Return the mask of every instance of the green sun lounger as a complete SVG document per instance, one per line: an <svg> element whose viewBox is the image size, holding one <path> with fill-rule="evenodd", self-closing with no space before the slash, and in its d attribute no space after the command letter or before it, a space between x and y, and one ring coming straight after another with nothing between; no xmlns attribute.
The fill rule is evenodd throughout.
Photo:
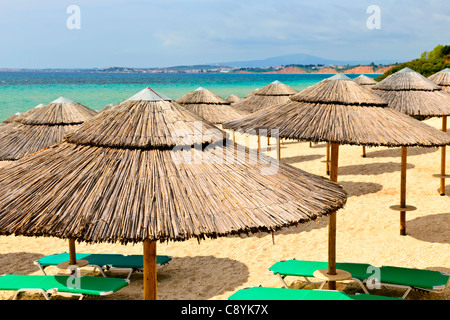
<svg viewBox="0 0 450 320"><path fill-rule="evenodd" d="M57 275L53 276L43 275L9 275L0 276L0 291L14 291L16 292L13 298L15 300L21 292L37 292L43 294L48 301L51 295L60 294L74 296L79 296L80 300L86 295L102 296L109 295L116 292L129 284L129 280L117 278L89 277L86 276L77 278L73 276L65 275Z"/></svg>
<svg viewBox="0 0 450 320"><path fill-rule="evenodd" d="M105 278L106 276L105 271L110 269L121 270L125 270L129 272L127 278L128 280L133 272L140 271L143 269L143 255L133 255L111 254L100 254L76 253L76 260L86 260L90 263L87 265L98 269ZM45 275L45 268L49 266L56 266L61 263L69 260L69 253L61 253L43 257L34 261L34 262L38 266ZM161 255L157 255L157 265L160 266L167 265L172 260L172 256Z"/></svg>
<svg viewBox="0 0 450 320"><path fill-rule="evenodd" d="M402 299L406 297L412 289L419 289L439 293L443 291L450 279L450 275L437 271L417 269L386 266L376 267L369 264L359 263L337 263L336 268L350 273L353 280L360 284L365 293L368 294L366 286L374 280L377 280L379 285L387 287L397 287L406 289ZM277 262L269 268L269 272L279 276L284 286L288 287L284 279L288 276L294 276L303 277L308 281L316 270L328 268L328 263L320 261L291 260ZM321 288L327 282L322 282Z"/></svg>
<svg viewBox="0 0 450 320"><path fill-rule="evenodd" d="M246 288L239 290L228 298L230 300L404 300L397 298L366 294L360 294L352 295L344 293L340 291L328 290L312 290L294 289L280 288L258 287L252 287L250 288Z"/></svg>

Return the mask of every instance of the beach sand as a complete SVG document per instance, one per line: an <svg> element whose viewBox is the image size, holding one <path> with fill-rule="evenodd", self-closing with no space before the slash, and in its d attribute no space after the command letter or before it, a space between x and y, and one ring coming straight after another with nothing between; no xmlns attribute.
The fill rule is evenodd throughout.
<svg viewBox="0 0 450 320"><path fill-rule="evenodd" d="M357 146L341 146L339 158L339 182L349 194L346 206L337 212L337 260L341 262L362 262L379 266L386 265L436 270L450 274L450 180L446 182L446 196L439 196L439 180L431 176L440 172L440 150L436 148L408 148L407 193L407 204L416 206L418 210L407 213L406 236L399 236L399 213L388 208L400 202L400 148L389 148L381 147L367 148L367 158L361 157L362 148ZM268 273L267 269L275 262L286 259L327 260L328 218L322 218L317 221L299 225L276 232L273 245L271 234L257 234L246 236L234 236L198 242L194 239L183 242L158 243L157 253L174 256L169 265L158 272L158 299L176 300L181 299L226 299L237 290L249 286L281 287L281 282L276 276ZM0 274L41 274L37 266L33 265L34 260L49 254L69 251L67 242L59 239L0 236ZM306 171L325 176L325 143L314 144L285 141L281 149L282 160ZM77 244L77 252L105 253L142 254L142 244L131 245L109 244L88 245ZM104 297L87 297L84 299L143 299L142 274L133 274L129 286L112 295ZM442 294L411 291L409 299L450 299L450 289L448 286ZM294 278L286 278L290 287L310 289L319 287ZM338 289L349 293L362 292L355 283L338 283ZM401 296L403 289L374 289L370 293L394 296ZM441 118L432 118L425 122L441 130ZM11 299L12 293L0 291L0 299ZM43 299L39 295L27 294L22 297L28 299ZM62 271L55 268L47 268L51 275ZM126 277L123 272L113 276ZM238 142L243 141L244 136L238 136ZM251 143L255 147L256 137ZM65 299L56 295L54 299Z"/></svg>

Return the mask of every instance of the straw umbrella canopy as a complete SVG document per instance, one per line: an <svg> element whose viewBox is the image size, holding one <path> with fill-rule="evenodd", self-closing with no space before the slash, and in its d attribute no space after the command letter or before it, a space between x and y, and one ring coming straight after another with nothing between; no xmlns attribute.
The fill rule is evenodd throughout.
<svg viewBox="0 0 450 320"><path fill-rule="evenodd" d="M382 146L402 146L401 203L399 209L406 209L406 146L421 146L432 147L450 144L450 137L442 132L415 119L388 107L386 102L370 91L357 84L345 75L339 74L323 80L291 97L289 102L281 106L270 107L235 121L225 123L223 128L253 132L266 129L268 134L273 130L278 130L277 134L282 138L318 142L329 142L331 146L331 162L330 179L337 183L339 144ZM335 237L336 215L332 214L330 218L330 249L329 256L335 256ZM330 258L329 267L329 274L336 274L335 264ZM401 216L401 235L405 229L405 220L404 212Z"/></svg>
<svg viewBox="0 0 450 320"><path fill-rule="evenodd" d="M450 68L446 68L428 77L428 79L429 79L441 87L445 91L450 92Z"/></svg>
<svg viewBox="0 0 450 320"><path fill-rule="evenodd" d="M372 78L362 74L354 79L354 81L360 85L365 86L369 86L369 87L374 85L377 84L377 81L376 81Z"/></svg>
<svg viewBox="0 0 450 320"><path fill-rule="evenodd" d="M22 113L18 112L4 120L2 123L6 124L15 122L15 119L19 117L21 114Z"/></svg>
<svg viewBox="0 0 450 320"><path fill-rule="evenodd" d="M259 89L257 89L252 92L246 97L240 101L233 104L233 107L242 110L252 113L271 106L280 105L285 103L289 101L289 97L294 94L298 92L298 91L291 87L277 80ZM258 133L257 138L257 150L260 151L261 145L260 135ZM280 141L276 140L278 145L277 150L281 149L279 148ZM270 142L269 135L267 138L267 144L271 143Z"/></svg>
<svg viewBox="0 0 450 320"><path fill-rule="evenodd" d="M405 68L387 77L372 88L374 92L388 102L389 107L414 117L421 116L442 117L442 131L447 132L447 116L450 115L450 94L442 90L442 88L432 81L419 73L407 68ZM446 175L445 169L446 163L446 146L441 147L441 172L432 176L440 178L440 194L445 196L445 178L449 178L450 175Z"/></svg>
<svg viewBox="0 0 450 320"><path fill-rule="evenodd" d="M18 123L14 121L21 115L21 113L17 113L13 115L4 120L1 124L0 122L0 135L2 130L3 131L6 129L16 125Z"/></svg>
<svg viewBox="0 0 450 320"><path fill-rule="evenodd" d="M224 99L232 104L241 100L243 99L233 94L229 96L226 99Z"/></svg>
<svg viewBox="0 0 450 320"><path fill-rule="evenodd" d="M263 163L271 160L262 154L257 161L248 161L225 140L225 133L165 96L147 88L108 111L102 112L84 123L80 129L67 135L63 142L41 151L0 170L0 235L49 236L91 243L109 242L132 243L144 242L144 299L156 299L156 241L181 241L193 238L213 238L234 234L262 231L269 232L327 215L344 206L347 196L340 186L328 180L282 163L274 171L264 172ZM244 156L256 155L252 150L246 150ZM188 161L194 158L202 161Z"/></svg>
<svg viewBox="0 0 450 320"><path fill-rule="evenodd" d="M97 114L96 112L78 103L63 97L61 97L46 105L42 106L40 105L24 113L16 118L16 122L10 124L12 126L0 134L0 160L16 160L62 141L65 134L78 128L83 122Z"/></svg>
<svg viewBox="0 0 450 320"><path fill-rule="evenodd" d="M298 91L291 87L277 80L269 84L258 90L251 95L247 98L240 101L232 105L238 109L250 112L250 113L255 112L268 107L285 103L289 100L289 96L290 96L298 92Z"/></svg>
<svg viewBox="0 0 450 320"><path fill-rule="evenodd" d="M224 122L234 120L240 118L249 113L235 108L231 106L231 102L229 102L210 90L200 87L195 90L188 93L176 101L190 111L198 115L205 120L214 124L220 124Z"/></svg>
<svg viewBox="0 0 450 320"><path fill-rule="evenodd" d="M243 99L245 99L252 96L258 91L261 89L259 88L257 88L253 90L244 96Z"/></svg>

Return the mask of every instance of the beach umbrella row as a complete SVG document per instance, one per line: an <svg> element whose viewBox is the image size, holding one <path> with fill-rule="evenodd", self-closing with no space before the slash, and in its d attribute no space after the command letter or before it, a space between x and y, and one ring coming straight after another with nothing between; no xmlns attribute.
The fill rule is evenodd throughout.
<svg viewBox="0 0 450 320"><path fill-rule="evenodd" d="M0 235L48 236L90 243L111 242L126 243L143 243L144 263L144 299L156 299L156 242L161 241L212 238L234 234L264 231L269 232L328 215L343 207L347 198L345 191L337 184L329 180L282 163L270 175L260 172L270 158L260 154L257 162L245 160L255 155L254 151L246 149L244 158L226 144L225 133L176 102L149 88L84 122L79 129L67 134L64 141L19 160L0 170ZM203 160L198 162L179 161L190 156Z"/></svg>
<svg viewBox="0 0 450 320"><path fill-rule="evenodd" d="M97 114L96 112L83 105L63 97L61 97L45 105L41 104L22 114L17 116L13 121L1 128L0 135L0 161L11 161L16 160L62 141L65 134L78 128L83 122Z"/></svg>
<svg viewBox="0 0 450 320"><path fill-rule="evenodd" d="M414 71L409 68L405 68L387 77L376 85L371 87L373 91L387 102L389 107L413 117L442 117L442 131L447 132L447 116L450 115L450 95L439 86L419 73ZM446 146L441 146L441 173L434 176L440 179L440 194L445 196L445 179L450 176L445 174L446 158Z"/></svg>
<svg viewBox="0 0 450 320"><path fill-rule="evenodd" d="M359 85L343 74L339 74L324 80L290 97L290 102L280 106L270 107L254 113L241 119L225 123L224 128L249 132L263 130L278 129L280 138L304 141L327 142L331 143L331 158L330 179L337 183L338 173L338 166L339 144L399 147L419 146L432 147L450 144L450 137L442 132L411 117L388 107L387 103L377 95ZM335 261L335 249L336 215L332 213L329 217L329 268L328 273L331 277L337 274ZM401 190L402 200L406 200L406 190L402 187L406 185L406 152L402 154L402 167L401 174L402 186ZM400 233L405 234L405 217L401 215L400 220ZM405 201L402 201L399 209L407 210ZM335 283L331 280L330 287L335 289Z"/></svg>

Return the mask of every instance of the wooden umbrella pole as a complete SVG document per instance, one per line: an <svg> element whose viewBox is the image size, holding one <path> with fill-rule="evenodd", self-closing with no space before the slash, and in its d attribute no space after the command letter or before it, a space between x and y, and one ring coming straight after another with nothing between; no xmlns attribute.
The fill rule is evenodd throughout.
<svg viewBox="0 0 450 320"><path fill-rule="evenodd" d="M157 276L156 245L156 241L152 241L148 239L145 239L143 245L143 264L144 268L143 273L144 297L144 300L157 300Z"/></svg>
<svg viewBox="0 0 450 320"><path fill-rule="evenodd" d="M445 195L445 187L446 161L446 146L442 146L441 149L441 170L440 189L440 195L443 196ZM442 126L442 130L443 132L447 132L447 116L443 116Z"/></svg>
<svg viewBox="0 0 450 320"><path fill-rule="evenodd" d="M362 157L366 157L366 146L362 146Z"/></svg>
<svg viewBox="0 0 450 320"><path fill-rule="evenodd" d="M277 139L277 158L279 162L281 159L281 148L280 141L281 143L279 136Z"/></svg>
<svg viewBox="0 0 450 320"><path fill-rule="evenodd" d="M71 238L68 239L69 243L69 265L76 265L76 248L75 239Z"/></svg>
<svg viewBox="0 0 450 320"><path fill-rule="evenodd" d="M406 208L406 180L407 158L407 147L401 147L401 177L400 198L400 208ZM406 211L400 211L400 235L406 235Z"/></svg>
<svg viewBox="0 0 450 320"><path fill-rule="evenodd" d="M336 212L334 212L329 215L329 227L328 234L329 232L328 247L328 275L336 275ZM330 180L337 183L338 177L338 168L339 148L339 144L335 143L331 143L331 161ZM336 281L329 281L329 290L336 290Z"/></svg>
<svg viewBox="0 0 450 320"><path fill-rule="evenodd" d="M260 152L261 150L260 151L261 144L259 132L258 131L257 138L257 151Z"/></svg>
<svg viewBox="0 0 450 320"><path fill-rule="evenodd" d="M328 141L326 144L326 171L327 175L330 175L330 144Z"/></svg>

